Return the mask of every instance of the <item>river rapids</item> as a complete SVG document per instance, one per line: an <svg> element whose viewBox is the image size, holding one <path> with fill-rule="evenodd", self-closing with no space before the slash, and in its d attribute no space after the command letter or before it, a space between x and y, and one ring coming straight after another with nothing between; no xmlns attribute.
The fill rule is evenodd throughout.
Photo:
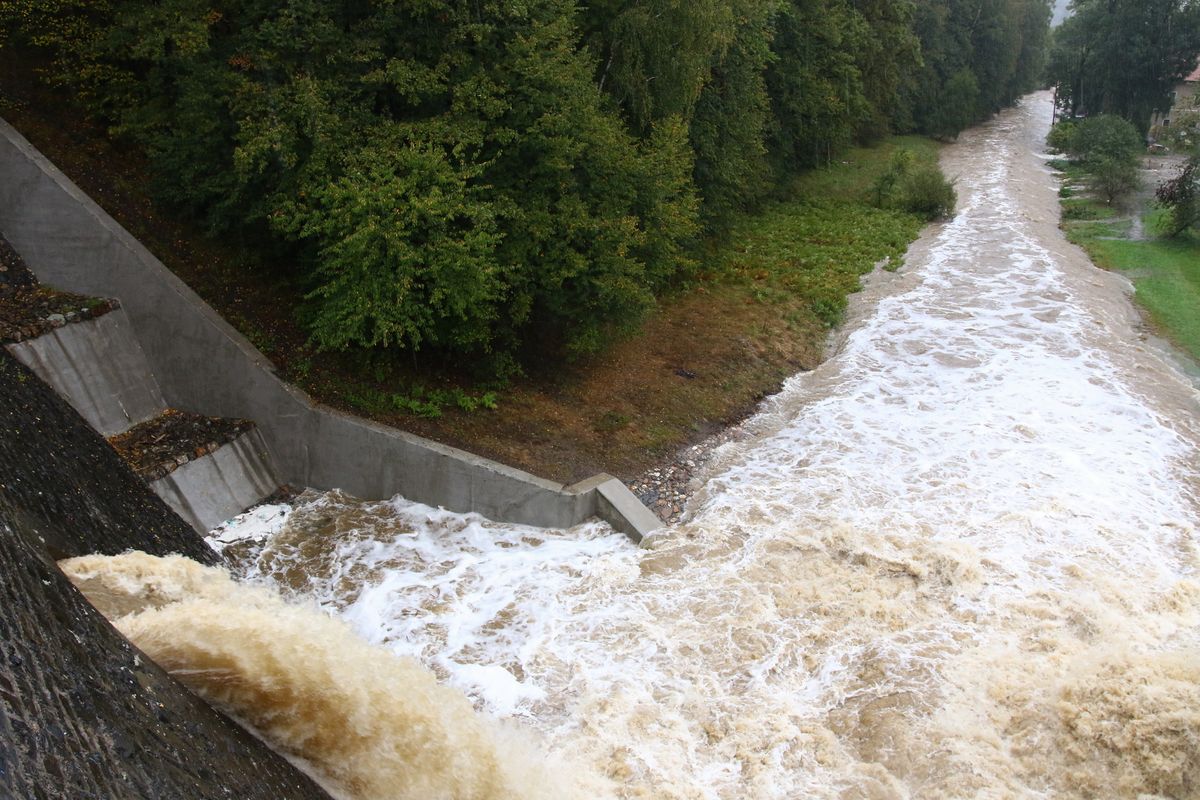
<svg viewBox="0 0 1200 800"><path fill-rule="evenodd" d="M1124 280L1096 269L1058 231L1057 183L1041 150L1052 112L1048 96L1037 93L946 149L942 168L957 179L958 215L925 231L896 274L880 274L863 292L833 354L817 371L793 377L747 426L752 435L720 448L681 525L658 532L639 548L599 523L561 532L511 526L395 500L368 504L337 493L307 493L260 533L223 546L240 581L183 561L82 559L63 566L138 645L316 773L343 797L839 798L1200 798L1200 591L1197 542L1200 425L1198 391L1139 327Z"/></svg>

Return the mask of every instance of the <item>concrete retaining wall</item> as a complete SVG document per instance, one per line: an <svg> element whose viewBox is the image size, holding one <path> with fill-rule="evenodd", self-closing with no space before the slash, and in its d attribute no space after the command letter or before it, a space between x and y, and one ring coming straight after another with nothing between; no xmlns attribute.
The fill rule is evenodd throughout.
<svg viewBox="0 0 1200 800"><path fill-rule="evenodd" d="M184 464L165 476L151 483L149 487L198 532L208 531L276 491L280 484L273 471L266 445L258 430L254 429L226 444L207 456Z"/></svg>
<svg viewBox="0 0 1200 800"><path fill-rule="evenodd" d="M563 528L597 515L636 539L662 524L621 483L603 475L570 488L434 442L315 405L305 394L281 381L261 354L4 121L0 120L0 230L40 279L51 286L83 294L118 298L129 316L168 405L205 414L256 420L284 482L319 488L339 488L365 499L383 499L399 493L412 500L463 512L474 511L495 520Z"/></svg>
<svg viewBox="0 0 1200 800"><path fill-rule="evenodd" d="M123 309L118 308L97 318L71 323L36 338L6 345L7 349L70 403L103 436L111 436L159 414L165 406L163 397Z"/></svg>

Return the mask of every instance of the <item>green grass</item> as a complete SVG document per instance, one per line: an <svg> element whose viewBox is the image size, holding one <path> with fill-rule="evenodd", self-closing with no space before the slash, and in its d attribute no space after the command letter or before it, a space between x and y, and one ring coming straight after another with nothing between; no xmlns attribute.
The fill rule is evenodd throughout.
<svg viewBox="0 0 1200 800"><path fill-rule="evenodd" d="M1127 273L1135 285L1135 299L1148 313L1150 319L1158 330L1196 359L1200 360L1200 236L1193 233L1172 239L1160 238L1138 241L1122 238L1129 231L1100 223L1064 223L1069 238L1084 248L1095 263L1104 268ZM1145 231L1154 232L1162 212L1151 209L1145 216Z"/></svg>
<svg viewBox="0 0 1200 800"><path fill-rule="evenodd" d="M936 159L937 145L932 141L915 137L894 137L879 147L853 149L828 168L808 172L794 183L790 193L795 199L773 203L754 215L744 217L733 224L727 240L709 264L722 279L751 286L756 299L770 304L784 297L797 298L828 328L840 322L846 308L848 295L861 289L861 276L870 272L878 262L888 258L891 270L898 266L908 245L918 236L924 222L916 215L871 206L872 184L887 169L893 153L901 147L916 151L919 158Z"/></svg>
<svg viewBox="0 0 1200 800"><path fill-rule="evenodd" d="M933 140L915 136L895 136L869 148L852 148L836 159L830 167L812 170L796 179L791 187L795 195L801 197L817 197L836 202L866 203L872 197L872 185L877 178L886 171L895 152L900 149L912 150L919 160L937 160L939 146Z"/></svg>
<svg viewBox="0 0 1200 800"><path fill-rule="evenodd" d="M1061 200L1063 220L1096 220L1110 218L1115 214L1111 206L1090 198L1082 197Z"/></svg>
<svg viewBox="0 0 1200 800"><path fill-rule="evenodd" d="M1070 222L1065 222L1067 231L1067 238L1074 243L1087 249L1090 242L1099 240L1127 238L1132 229L1132 221L1126 220L1109 220L1099 221L1089 220Z"/></svg>

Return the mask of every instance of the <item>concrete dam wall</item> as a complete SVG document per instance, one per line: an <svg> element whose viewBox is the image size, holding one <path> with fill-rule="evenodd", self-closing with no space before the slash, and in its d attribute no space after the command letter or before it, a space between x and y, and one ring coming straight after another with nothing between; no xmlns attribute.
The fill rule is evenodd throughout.
<svg viewBox="0 0 1200 800"><path fill-rule="evenodd" d="M26 368L0 348L0 576L0 798L256 798L328 798L323 790L242 728L208 706L129 644L83 597L55 566L57 559L93 553L117 554L133 548L160 555L179 553L209 565L220 558L138 478L86 422Z"/></svg>
<svg viewBox="0 0 1200 800"><path fill-rule="evenodd" d="M322 407L275 375L269 361L12 128L0 119L0 231L42 281L57 288L81 294L117 298L128 316L166 403L172 407L222 417L251 419L257 423L281 481L322 489L339 488L364 499L384 499L400 493L408 499L461 512L476 512L495 520L547 527L569 527L596 515L637 540L662 524L619 480L603 474L571 486L551 482L472 454Z"/></svg>

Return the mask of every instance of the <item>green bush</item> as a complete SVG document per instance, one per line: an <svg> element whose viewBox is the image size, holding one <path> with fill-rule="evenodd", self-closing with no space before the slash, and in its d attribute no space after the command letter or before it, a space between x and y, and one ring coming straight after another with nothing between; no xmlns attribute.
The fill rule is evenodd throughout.
<svg viewBox="0 0 1200 800"><path fill-rule="evenodd" d="M1078 121L1068 120L1055 124L1047 138L1047 145L1052 149L1067 153L1085 174L1087 184L1093 195L1102 198L1109 204L1140 187L1138 160L1144 149L1142 138L1135 127L1128 121L1114 115L1100 115ZM1070 192L1064 187L1063 192Z"/></svg>
<svg viewBox="0 0 1200 800"><path fill-rule="evenodd" d="M1069 153L1073 151L1075 139L1077 132L1077 122L1070 120L1065 120L1055 124L1051 129L1046 141L1049 148L1053 151L1061 153Z"/></svg>
<svg viewBox="0 0 1200 800"><path fill-rule="evenodd" d="M1122 118L1112 115L1101 115L1085 119L1077 123L1073 134L1069 138L1066 152L1073 158L1087 164L1106 160L1118 162L1125 161L1134 161L1145 150L1142 138L1133 124Z"/></svg>
<svg viewBox="0 0 1200 800"><path fill-rule="evenodd" d="M873 186L876 206L900 210L915 214L926 220L933 220L952 216L957 198L952 181L946 178L937 164L929 160L919 160L912 151L901 149L894 154L888 170L876 180Z"/></svg>
<svg viewBox="0 0 1200 800"><path fill-rule="evenodd" d="M905 175L900 182L900 207L927 220L941 219L953 216L957 197L952 181L947 179L936 164L920 164Z"/></svg>
<svg viewBox="0 0 1200 800"><path fill-rule="evenodd" d="M1156 199L1159 205L1168 211L1161 223L1161 230L1169 237L1177 236L1190 229L1200 227L1200 154L1189 159L1182 168L1179 175L1161 185L1156 191Z"/></svg>
<svg viewBox="0 0 1200 800"><path fill-rule="evenodd" d="M1118 199L1136 190L1141 184L1137 161L1110 157L1103 157L1092 162L1089 167L1090 187L1096 195L1104 198L1110 205Z"/></svg>

